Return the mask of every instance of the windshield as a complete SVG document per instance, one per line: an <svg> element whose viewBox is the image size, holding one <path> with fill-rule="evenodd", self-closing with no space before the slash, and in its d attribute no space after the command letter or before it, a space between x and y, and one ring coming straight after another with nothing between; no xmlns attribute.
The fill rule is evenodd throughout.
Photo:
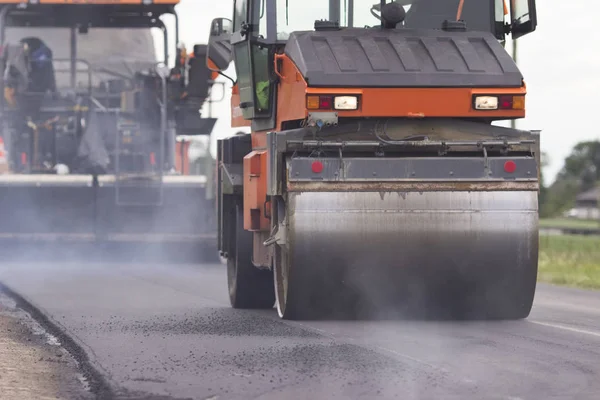
<svg viewBox="0 0 600 400"><path fill-rule="evenodd" d="M330 2L322 0L277 0L277 40L287 40L291 32L298 31L312 31L316 20L329 20ZM459 10L460 0L396 0L407 12L404 26L408 28L440 29L444 20L455 20ZM381 21L372 12L374 7L379 5L378 0L340 0L340 25L347 27L357 27L361 28L379 26ZM465 20L469 29L475 30L494 31L491 15L496 15L496 19L504 17L497 12L498 6L502 6L502 0L465 0L461 12L461 19Z"/></svg>
<svg viewBox="0 0 600 400"><path fill-rule="evenodd" d="M157 61L156 48L151 28L134 28L130 29L114 28L95 28L84 34L77 34L77 59L84 60L91 65L93 86L97 86L103 81L133 77L135 72L152 68ZM40 38L52 53L56 78L57 89L71 87L70 80L70 30L65 28L31 28L12 27L6 29L6 42L14 44L25 38ZM76 87L85 88L89 86L89 68L85 63L79 62L77 68Z"/></svg>

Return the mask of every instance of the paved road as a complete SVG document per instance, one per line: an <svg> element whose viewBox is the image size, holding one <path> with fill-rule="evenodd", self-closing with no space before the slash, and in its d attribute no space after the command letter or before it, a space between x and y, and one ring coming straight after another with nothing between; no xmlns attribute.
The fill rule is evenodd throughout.
<svg viewBox="0 0 600 400"><path fill-rule="evenodd" d="M369 399L379 398L410 399L598 399L600 385L600 294L540 285L532 316L527 321L478 323L400 322L318 322L298 323L278 320L275 312L241 312L229 308L226 293L226 278L223 266L134 266L86 264L24 265L0 266L0 281L21 294L67 331L84 349L121 398L139 398L149 394L171 398L216 399Z"/></svg>

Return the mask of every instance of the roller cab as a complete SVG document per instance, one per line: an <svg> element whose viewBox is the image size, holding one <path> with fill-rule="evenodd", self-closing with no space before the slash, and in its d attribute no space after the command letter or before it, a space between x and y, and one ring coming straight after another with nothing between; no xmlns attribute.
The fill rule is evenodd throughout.
<svg viewBox="0 0 600 400"><path fill-rule="evenodd" d="M213 20L206 64L222 74L233 60L237 77L232 94L232 126L251 128L251 135L237 135L218 142L217 194L219 250L227 260L230 301L235 308L272 308L275 304L281 317L290 319L354 317L437 316L453 318L526 318L531 310L536 285L538 246L539 132L500 127L495 122L524 118L527 90L523 76L503 45L507 35L517 38L533 32L537 24L535 0L514 1L511 9L502 1L449 1L445 0L387 1L321 2L313 7L305 2L235 1L234 18Z"/></svg>

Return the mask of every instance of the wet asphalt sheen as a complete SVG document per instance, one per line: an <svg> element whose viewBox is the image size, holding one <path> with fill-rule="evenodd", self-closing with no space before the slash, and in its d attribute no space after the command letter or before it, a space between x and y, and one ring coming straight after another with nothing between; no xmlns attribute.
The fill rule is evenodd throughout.
<svg viewBox="0 0 600 400"><path fill-rule="evenodd" d="M36 307L77 344L111 389L102 393L102 398L137 399L510 399L599 399L600 393L600 294L539 284L534 310L528 320L515 322L348 321L292 322L279 320L275 311L243 311L230 309L227 297L225 266L221 265L124 265L72 264L16 264L0 266L0 281Z"/></svg>

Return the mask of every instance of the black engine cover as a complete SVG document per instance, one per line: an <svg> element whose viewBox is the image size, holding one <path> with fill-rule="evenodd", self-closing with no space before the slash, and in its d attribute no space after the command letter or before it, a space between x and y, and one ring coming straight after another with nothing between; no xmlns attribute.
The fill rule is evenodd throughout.
<svg viewBox="0 0 600 400"><path fill-rule="evenodd" d="M521 87L523 77L513 60L494 36L487 32L449 32L441 30L419 29L405 29L383 30L378 28L366 29L354 29L350 28L337 31L317 32L296 32L291 34L284 52L293 60L311 87L507 87Z"/></svg>

